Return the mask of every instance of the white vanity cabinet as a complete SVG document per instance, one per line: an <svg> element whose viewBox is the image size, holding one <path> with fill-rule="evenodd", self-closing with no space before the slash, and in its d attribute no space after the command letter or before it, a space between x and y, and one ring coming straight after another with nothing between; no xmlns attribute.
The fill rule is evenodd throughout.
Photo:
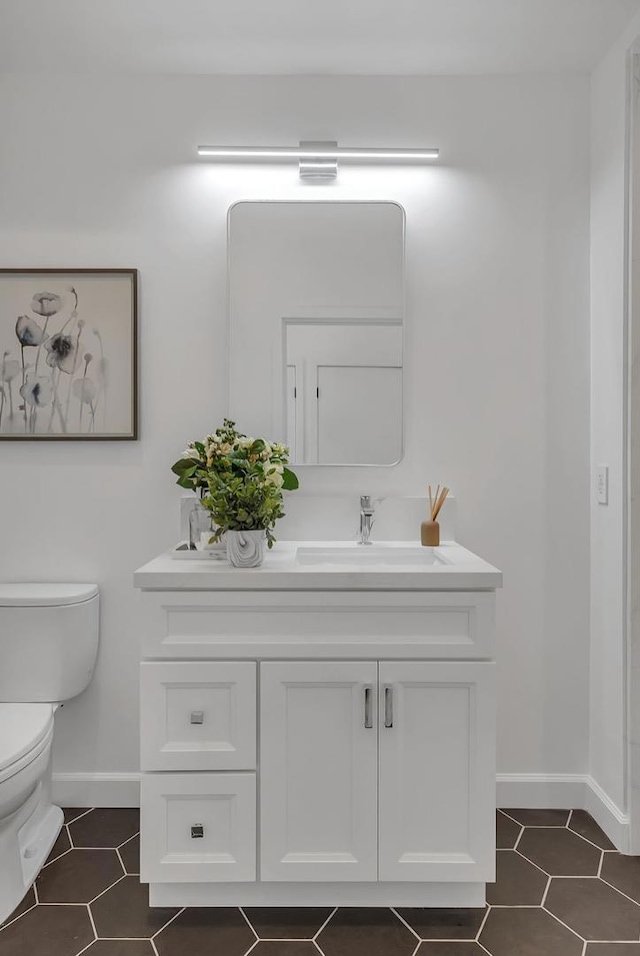
<svg viewBox="0 0 640 956"><path fill-rule="evenodd" d="M495 699L493 649L495 578L479 573L477 590L464 589L428 587L431 577L397 574L397 587L378 590L374 575L346 573L342 589L322 589L322 574L283 578L281 590L272 586L277 574L223 570L164 566L159 576L152 563L135 575L143 603L141 682L141 880L150 884L150 905L332 905L482 906L487 882L495 878Z"/></svg>
<svg viewBox="0 0 640 956"><path fill-rule="evenodd" d="M285 881L486 881L493 878L494 833L491 821L495 810L493 663L401 661L309 662L262 662L260 714L261 758L260 787L261 879Z"/></svg>

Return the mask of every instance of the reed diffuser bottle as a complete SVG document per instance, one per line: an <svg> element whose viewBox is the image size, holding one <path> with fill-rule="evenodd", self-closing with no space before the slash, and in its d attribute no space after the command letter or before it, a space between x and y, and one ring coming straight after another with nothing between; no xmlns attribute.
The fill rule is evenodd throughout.
<svg viewBox="0 0 640 956"><path fill-rule="evenodd" d="M440 512L449 492L449 488L437 486L435 497L432 494L431 485L428 485L428 491L430 520L423 521L421 525L421 544L426 547L437 547L440 543L440 526L437 519Z"/></svg>

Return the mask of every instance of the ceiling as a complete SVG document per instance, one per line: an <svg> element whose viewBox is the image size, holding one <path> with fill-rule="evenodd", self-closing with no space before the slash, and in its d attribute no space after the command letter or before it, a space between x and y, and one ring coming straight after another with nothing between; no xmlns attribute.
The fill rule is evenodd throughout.
<svg viewBox="0 0 640 956"><path fill-rule="evenodd" d="M453 74L588 72L640 9L640 0L0 0L0 70L5 72L168 73Z"/></svg>

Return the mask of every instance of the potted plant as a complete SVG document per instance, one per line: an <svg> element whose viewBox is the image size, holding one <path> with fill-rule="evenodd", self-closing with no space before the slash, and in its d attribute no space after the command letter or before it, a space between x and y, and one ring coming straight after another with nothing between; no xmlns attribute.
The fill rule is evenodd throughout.
<svg viewBox="0 0 640 956"><path fill-rule="evenodd" d="M228 559L232 565L240 567L254 567L262 564L265 544L271 548L276 540L273 531L276 521L283 516L283 492L298 489L297 476L287 467L289 451L285 445L260 438L251 438L238 431L233 421L225 419L222 425L201 442L190 442L182 456L172 467L179 485L199 493L202 505L210 512L215 529L211 541L216 541L226 534Z"/></svg>

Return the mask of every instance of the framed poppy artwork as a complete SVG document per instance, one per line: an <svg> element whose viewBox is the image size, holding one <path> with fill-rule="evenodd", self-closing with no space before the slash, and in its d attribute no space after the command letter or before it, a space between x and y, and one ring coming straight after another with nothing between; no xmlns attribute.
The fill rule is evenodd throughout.
<svg viewBox="0 0 640 956"><path fill-rule="evenodd" d="M0 269L0 440L136 440L137 433L137 269L87 269L69 270L47 269Z"/></svg>

